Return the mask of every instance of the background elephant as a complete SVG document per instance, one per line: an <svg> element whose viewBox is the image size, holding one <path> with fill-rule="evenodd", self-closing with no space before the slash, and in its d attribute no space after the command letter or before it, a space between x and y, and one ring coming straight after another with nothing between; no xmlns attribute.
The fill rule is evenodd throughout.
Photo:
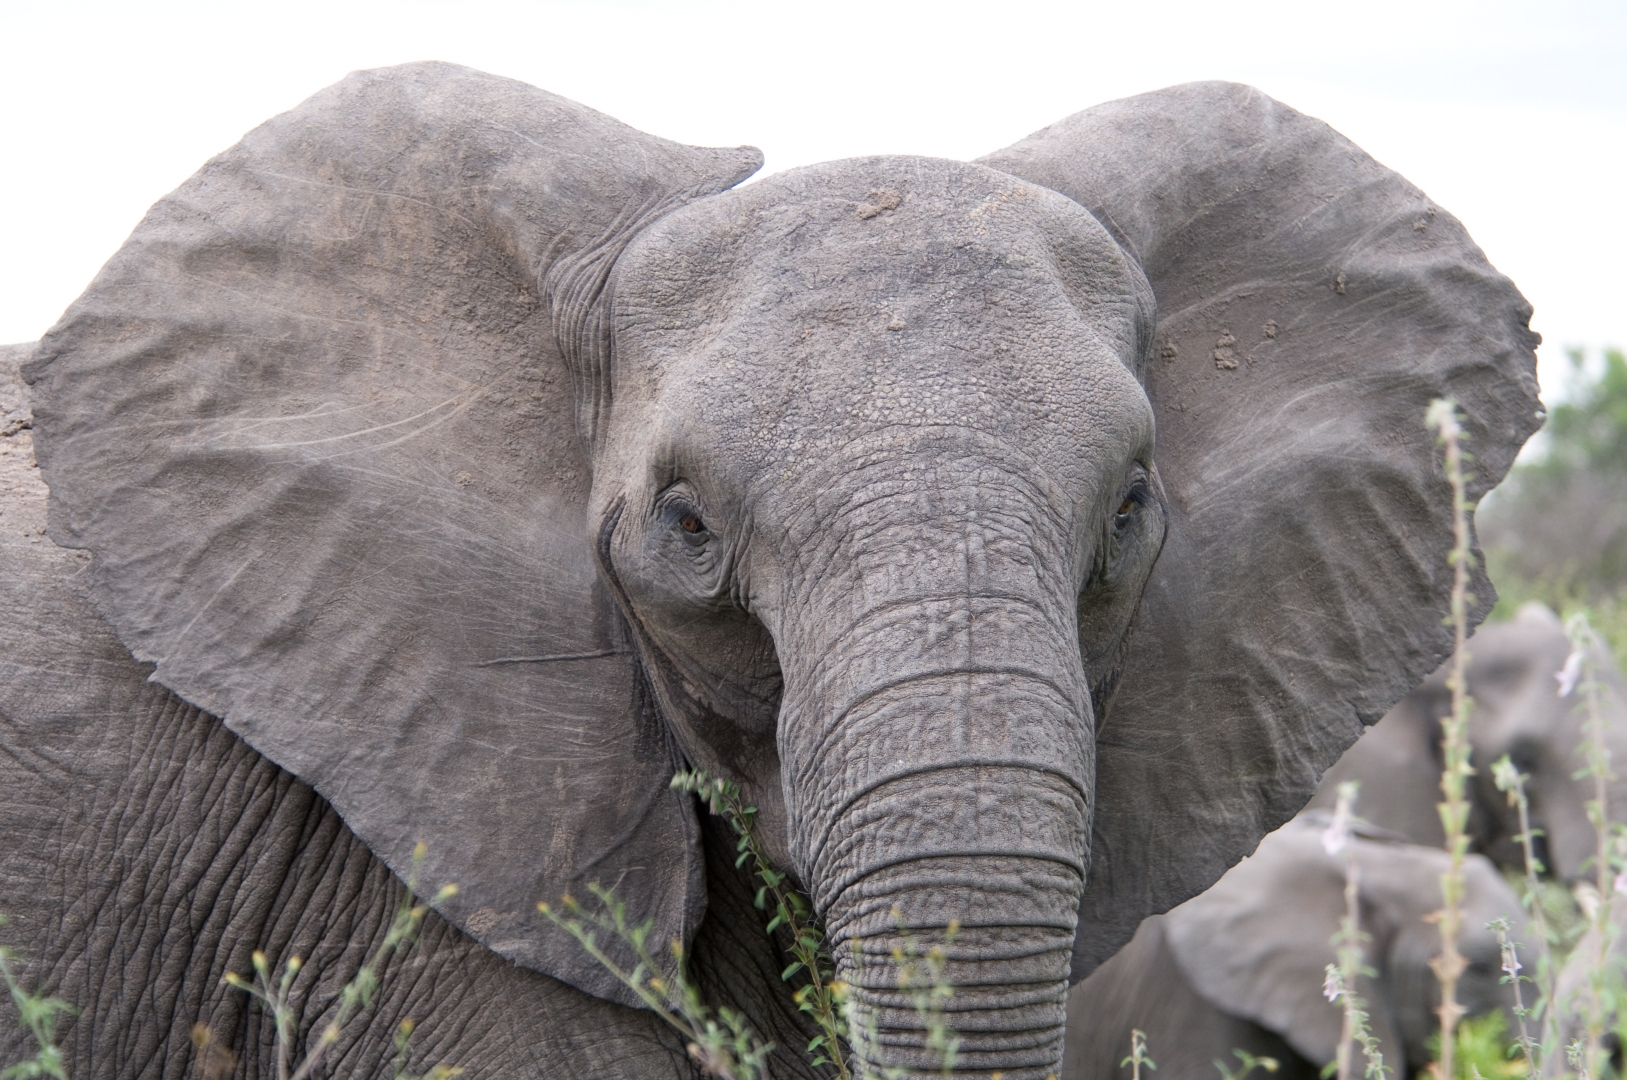
<svg viewBox="0 0 1627 1080"><path fill-rule="evenodd" d="M1490 765L1505 754L1531 778L1527 786L1538 854L1549 872L1568 882L1588 875L1582 864L1596 852L1596 837L1584 807L1593 794L1592 779L1575 775L1586 764L1581 749L1586 714L1579 694L1561 698L1556 677L1572 648L1558 618L1542 604L1526 604L1510 622L1484 625L1470 640L1469 693L1474 702L1470 728L1475 776L1471 785L1470 831L1474 848L1507 868L1523 869L1517 812L1495 786ZM1444 666L1392 709L1329 770L1311 806L1331 809L1339 781L1360 780L1357 813L1369 822L1425 845L1440 846L1444 840L1439 816L1440 720L1451 710ZM1602 650L1594 657L1599 672L1606 744L1616 762L1627 760L1627 697L1620 674L1608 654ZM1627 819L1627 785L1620 774L1608 787L1611 819Z"/></svg>
<svg viewBox="0 0 1627 1080"><path fill-rule="evenodd" d="M1209 890L1166 914L1146 920L1131 943L1070 992L1065 1080L1118 1080L1133 1028L1145 1031L1159 1080L1215 1080L1215 1060L1237 1069L1234 1048L1279 1060L1278 1080L1314 1080L1338 1052L1343 1010L1322 996L1325 966L1335 960L1331 942L1344 915L1344 855L1328 855L1321 842L1322 821L1317 814L1297 819L1273 834ZM1375 974L1358 982L1387 1066L1399 1077L1413 1076L1432 1060L1427 1041L1437 1030L1438 985L1428 962L1439 952L1439 932L1425 917L1437 909L1447 856L1439 849L1360 837L1351 841L1358 872L1362 929L1369 935L1364 962ZM1509 1030L1514 1030L1511 988L1501 985L1500 947L1486 923L1507 916L1517 938L1524 930L1522 905L1488 860L1472 855L1466 863L1465 930L1459 944L1468 963L1457 997L1471 1016L1496 1008L1509 1009Z"/></svg>
<svg viewBox="0 0 1627 1080"><path fill-rule="evenodd" d="M1550 1040L1540 1070L1544 1078L1570 1075L1567 1050L1576 1041L1587 1045L1590 1014L1597 1008L1602 1024L1601 1046L1611 1073L1618 1077L1623 1075L1624 1000L1623 990L1627 990L1627 895L1614 891L1609 898L1602 934L1591 925L1575 943L1557 975L1554 988L1555 1025L1545 1033ZM1599 977L1600 996L1596 1004L1593 997L1595 976Z"/></svg>
<svg viewBox="0 0 1627 1080"><path fill-rule="evenodd" d="M791 171L733 191L759 155L668 144L545 92L459 68L430 64L357 74L253 132L159 204L24 365L55 547L28 541L6 571L15 619L2 625L4 835L26 838L0 877L35 984L81 1006L67 1042L78 1075L181 1075L193 1018L210 1022L246 1077L266 1071L265 1026L217 981L255 944L312 957L294 984L308 1032L385 917L416 840L429 844L423 884L459 883L386 1010L426 1019L424 1054L481 1075L685 1072L683 1049L534 905L597 882L612 886L659 941L684 939L704 987L781 1046L776 1074L792 1075L805 1029L721 827L667 783L687 763L735 780L757 806L763 843L812 896L881 1063L932 1066L921 1022L895 984L900 918L927 945L960 922L948 962L964 1072L1040 1078L1061 1058L1066 986L1119 948L1143 917L1198 893L1304 803L1323 768L1445 654L1450 502L1422 416L1430 399L1454 395L1476 443L1477 492L1499 478L1538 419L1528 307L1447 214L1326 127L1242 86L1197 83L1082 112L976 164L882 156ZM377 1070L391 1055L384 1018L346 1043L351 1071Z"/></svg>

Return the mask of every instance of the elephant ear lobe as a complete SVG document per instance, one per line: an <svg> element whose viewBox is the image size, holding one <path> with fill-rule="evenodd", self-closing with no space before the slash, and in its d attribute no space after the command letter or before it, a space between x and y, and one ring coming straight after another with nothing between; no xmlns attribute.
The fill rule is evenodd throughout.
<svg viewBox="0 0 1627 1080"><path fill-rule="evenodd" d="M1169 912L1162 920L1166 938L1181 970L1195 991L1212 1005L1232 1015L1246 1018L1280 1035L1300 1054L1318 1067L1335 1059L1341 1034L1342 1010L1324 998L1325 969L1334 957L1330 942L1344 913L1344 866L1321 848L1320 828L1298 821L1265 838L1256 853L1233 869L1208 891ZM1369 1003L1369 1023L1387 1062L1403 1062L1401 1042L1391 1018L1391 1003L1383 986L1364 976L1356 989Z"/></svg>
<svg viewBox="0 0 1627 1080"><path fill-rule="evenodd" d="M657 941L690 936L705 906L693 807L667 786L677 759L646 699L614 604L598 582L586 509L591 435L609 359L601 293L616 255L639 227L672 206L731 186L761 165L755 149L694 149L645 135L580 105L519 83L444 64L422 64L357 73L255 130L159 203L48 336L31 367L38 453L51 493L52 537L95 554L91 595L136 658L155 664L153 678L219 718L270 759L312 784L396 873L408 873L416 841L428 847L420 889L459 884L443 913L505 957L605 997L635 1003L630 993L538 914L535 905L598 882L615 889L634 924L653 919Z"/></svg>
<svg viewBox="0 0 1627 1080"><path fill-rule="evenodd" d="M1074 115L982 161L1057 191L1088 208L1140 264L1155 293L1158 319L1144 381L1158 422L1155 460L1169 498L1169 536L1146 590L1117 693L1099 729L1092 868L1081 912L1074 976L1080 978L1131 936L1139 920L1198 894L1304 804L1341 751L1450 653L1451 497L1424 414L1433 398L1453 396L1465 414L1474 467L1471 498L1494 486L1540 421L1529 304L1488 262L1455 219L1327 126L1242 85L1201 82L1114 102ZM1496 595L1477 565L1472 585L1478 622Z"/></svg>

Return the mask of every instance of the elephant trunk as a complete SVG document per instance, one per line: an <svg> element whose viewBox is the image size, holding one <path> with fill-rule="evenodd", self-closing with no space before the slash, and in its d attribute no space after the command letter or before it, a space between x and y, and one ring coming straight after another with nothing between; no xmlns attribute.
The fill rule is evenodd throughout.
<svg viewBox="0 0 1627 1080"><path fill-rule="evenodd" d="M952 1048L954 1074L985 1075L997 1071L1010 1079L1052 1076L1060 1066L1070 963L1081 880L1077 871L1054 861L1028 856L942 857L899 864L873 873L847 890L829 916L839 976L850 985L854 1053L871 1073L887 1066L937 1076Z"/></svg>
<svg viewBox="0 0 1627 1080"><path fill-rule="evenodd" d="M1087 858L1091 761L1089 704L1077 658L1061 665L1062 676L1039 674L1017 654L977 671L904 672L855 694L849 707L835 711L816 762L793 760L802 776L823 784L794 783L797 855L826 923L839 976L851 986L855 1052L865 1065L937 1074L950 1030L958 1041L954 1072L1039 1080L1058 1071L1062 1051L1069 969ZM953 989L948 996L933 993L933 984Z"/></svg>

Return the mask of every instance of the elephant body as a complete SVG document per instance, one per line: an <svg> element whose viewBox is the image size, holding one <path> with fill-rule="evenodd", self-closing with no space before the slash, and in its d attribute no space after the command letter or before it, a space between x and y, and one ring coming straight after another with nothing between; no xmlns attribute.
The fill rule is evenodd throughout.
<svg viewBox="0 0 1627 1080"><path fill-rule="evenodd" d="M1202 895L1144 923L1133 942L1071 992L1065 1078L1118 1078L1132 1028L1143 1029L1160 1077L1213 1080L1216 1061L1237 1070L1236 1050L1277 1059L1280 1077L1311 1079L1337 1054L1343 1010L1323 997L1324 969L1335 960L1332 941L1345 914L1343 853L1331 856L1322 846L1323 817L1308 814L1267 837L1256 851ZM1374 974L1357 982L1385 1062L1398 1076L1414 1075L1432 1060L1426 1040L1437 1030L1438 987L1429 962L1439 951L1439 935L1427 916L1439 907L1439 882L1448 858L1440 849L1359 837L1349 841L1358 876L1365 964ZM1512 1018L1512 991L1501 983L1499 944L1486 923L1506 916L1514 938L1521 939L1525 919L1518 899L1484 857L1472 856L1467 863L1461 950L1468 964L1457 993L1469 1016L1501 1008Z"/></svg>
<svg viewBox="0 0 1627 1080"><path fill-rule="evenodd" d="M767 936L728 828L669 780L692 767L739 785L766 857L809 897L866 1038L857 1069L937 1070L929 1027L900 983L905 945L943 946L961 1074L1039 1080L1061 1063L1068 987L1128 942L1142 918L1193 897L1300 808L1334 758L1446 654L1453 504L1422 416L1432 399L1455 397L1478 456L1472 497L1499 479L1539 420L1528 307L1449 215L1332 130L1244 86L1199 83L1089 109L975 163L886 156L811 166L736 188L762 161L756 150L682 147L531 87L445 64L356 73L252 132L160 203L23 364L33 425L7 436L7 602L0 711L0 836L19 838L0 872L0 905L34 986L81 1006L64 1039L81 1077L181 1075L199 1022L237 1076L272 1074L265 1018L218 982L258 947L308 958L293 986L307 1040L386 923L422 841L419 886L437 908L379 1006L335 1051L348 1073L385 1072L399 1019L422 1023L418 1055L482 1075L684 1075L698 1066L631 989L535 908L609 887L659 948L676 941L708 1001L736 1008L776 1049L774 1075L810 1073L783 940Z"/></svg>
<svg viewBox="0 0 1627 1080"><path fill-rule="evenodd" d="M45 537L46 490L33 463L29 430L21 426L0 440L1 539L8 617L0 628L0 677L10 696L0 715L0 745L7 746L0 820L6 855L0 862L1 943L21 946L20 981L70 1001L79 1012L62 1024L70 1076L192 1077L202 1065L186 1052L194 1025L206 1024L213 1044L230 1052L229 1068L212 1058L211 1076L267 1077L271 1031L266 1013L221 981L227 972L251 974L250 952L262 948L276 963L297 955L306 962L293 990L306 1050L336 1010L338 992L382 941L405 888L312 787L266 759L216 720L151 680L81 594L87 556L57 547ZM328 1060L331 1075L375 1075L391 1060L396 1026L406 1018L419 1024L410 1069L454 1062L468 1076L574 1076L687 1077L695 1074L681 1041L651 1014L595 998L551 977L507 962L431 911L415 947L384 969L379 1004L347 1032ZM730 838L717 836L708 870L714 904L695 941L693 969L712 1000L733 1004L782 1049L771 1065L775 1076L809 1075L804 1055L788 1052L812 1037L776 975L785 962L765 936L747 884L732 863ZM10 347L0 361L0 403L26 424L15 363L30 347ZM34 1050L6 1001L0 1008L0 1060L9 1064Z"/></svg>
<svg viewBox="0 0 1627 1080"><path fill-rule="evenodd" d="M1474 777L1469 786L1471 805L1469 828L1473 848L1509 870L1524 871L1517 811L1495 786L1492 764L1505 755L1525 774L1537 855L1547 871L1565 882L1588 876L1584 864L1596 851L1596 839L1585 805L1594 795L1592 778L1577 775L1586 763L1582 750L1586 717L1580 692L1562 696L1557 678L1572 648L1559 619L1547 608L1535 603L1523 606L1512 621L1483 626L1469 642L1468 694L1473 701L1469 729ZM1445 841L1436 804L1439 800L1441 720L1451 708L1445 667L1407 697L1353 745L1326 776L1310 806L1331 810L1339 782L1360 781L1356 812L1373 825L1424 845L1439 846ZM1614 760L1627 760L1627 695L1613 661L1602 649L1593 658L1597 668L1604 741ZM1627 818L1627 788L1617 776L1607 786L1607 809L1612 821Z"/></svg>

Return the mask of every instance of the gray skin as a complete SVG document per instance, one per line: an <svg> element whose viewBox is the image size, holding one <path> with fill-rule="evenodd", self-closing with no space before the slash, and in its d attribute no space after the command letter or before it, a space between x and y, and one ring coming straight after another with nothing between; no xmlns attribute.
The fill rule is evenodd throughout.
<svg viewBox="0 0 1627 1080"><path fill-rule="evenodd" d="M1345 914L1345 856L1329 854L1322 845L1323 815L1306 815L1273 834L1208 891L1167 913L1147 920L1129 945L1070 992L1065 1080L1118 1080L1133 1028L1144 1030L1159 1077L1213 1080L1215 1059L1238 1068L1234 1049L1278 1059L1281 1080L1312 1080L1337 1054L1343 1011L1322 996L1325 967L1335 960L1331 943ZM1440 849L1359 837L1349 847L1356 865L1362 930L1369 935L1363 963L1375 973L1358 981L1385 1064L1398 1076L1412 1076L1429 1062L1428 1039L1437 1029L1438 983L1428 962L1439 952L1439 932L1427 917L1439 907L1439 882L1448 858ZM1459 944L1468 965L1459 983L1458 999L1470 1016L1501 1008L1514 1031L1512 989L1501 984L1500 947L1486 923L1506 916L1517 941L1525 938L1521 903L1488 860L1473 855L1465 863L1464 928Z"/></svg>
<svg viewBox="0 0 1627 1080"><path fill-rule="evenodd" d="M775 1075L806 1073L793 1051L810 1033L780 978L785 944L762 936L727 830L667 783L686 764L734 779L757 807L763 844L813 899L880 1064L932 1069L921 1020L895 987L899 920L927 945L960 922L948 963L964 1074L1043 1078L1061 1062L1067 988L1129 940L1140 920L1197 894L1301 807L1335 757L1445 655L1451 505L1422 412L1446 393L1462 403L1478 456L1475 494L1500 477L1539 419L1528 307L1449 215L1326 127L1242 86L1200 83L1087 110L975 164L893 156L829 163L728 190L760 163L757 153L669 144L534 88L441 64L359 73L256 130L158 205L24 365L51 531L6 567L16 618L0 626L5 720L0 835L29 837L29 856L0 866L0 892L37 985L82 1007L65 1034L79 1076L182 1075L199 1018L247 1078L268 1071L264 1024L218 981L257 945L311 957L294 984L306 1038L386 917L417 840L428 844L422 890L457 882L381 1012L340 1047L349 1073L387 1069L395 1018L423 1020L422 1056L484 1075L681 1075L690 1068L678 1041L534 906L601 882L661 941L684 940L704 989L779 1045Z"/></svg>
<svg viewBox="0 0 1627 1080"><path fill-rule="evenodd" d="M1483 626L1469 642L1468 692L1473 701L1470 723L1471 761L1477 771L1470 786L1471 808L1469 826L1473 848L1507 869L1524 871L1518 814L1495 785L1491 765L1505 755L1530 778L1527 787L1536 853L1547 872L1568 883L1592 877L1586 862L1596 852L1596 835L1587 815L1586 802L1596 796L1592 779L1575 775L1586 765L1582 749L1586 715L1580 691L1562 698L1556 676L1572 650L1559 619L1543 605L1527 604L1509 622ZM1331 809L1338 782L1359 780L1358 813L1368 822L1422 844L1439 847L1444 839L1438 812L1441 720L1450 711L1449 665L1433 675L1368 732L1329 771L1311 806ZM1605 745L1616 761L1627 755L1627 698L1619 672L1607 653L1595 655ZM1627 787L1619 778L1606 787L1611 820L1627 817Z"/></svg>
<svg viewBox="0 0 1627 1080"><path fill-rule="evenodd" d="M1555 982L1557 1030L1552 1033L1553 1045L1561 1049L1549 1053L1542 1061L1542 1076L1549 1077L1572 1075L1564 1049L1579 1040L1587 1044L1590 1017L1603 1019L1600 1046L1612 1074L1622 1077L1624 1060L1622 1015L1619 1003L1620 988L1627 982L1627 896L1611 891L1602 935L1591 926L1575 943ZM1595 1002L1593 980L1602 971L1602 1007ZM1607 1075L1601 1068L1596 1074Z"/></svg>

